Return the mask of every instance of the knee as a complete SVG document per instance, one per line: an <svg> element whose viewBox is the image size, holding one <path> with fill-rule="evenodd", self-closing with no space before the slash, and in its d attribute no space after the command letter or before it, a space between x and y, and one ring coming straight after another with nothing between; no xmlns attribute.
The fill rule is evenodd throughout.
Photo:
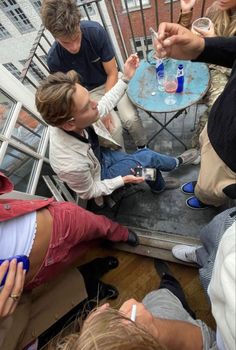
<svg viewBox="0 0 236 350"><path fill-rule="evenodd" d="M236 199L236 184L233 184L229 185L224 188L223 189L224 194L231 199Z"/></svg>

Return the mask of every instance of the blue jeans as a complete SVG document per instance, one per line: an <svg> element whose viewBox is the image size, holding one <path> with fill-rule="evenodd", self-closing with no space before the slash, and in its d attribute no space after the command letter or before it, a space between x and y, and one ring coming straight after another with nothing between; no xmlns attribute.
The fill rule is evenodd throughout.
<svg viewBox="0 0 236 350"><path fill-rule="evenodd" d="M165 182L162 176L160 171L170 171L176 168L177 164L177 159L173 157L161 154L153 151L147 148L139 150L131 154L101 148L102 159L101 163L101 175L102 179L110 179L119 176L124 176L132 174L131 169L141 165L144 168L156 168L157 172L157 176L155 181L146 181L147 183L153 191L160 191L165 188Z"/></svg>

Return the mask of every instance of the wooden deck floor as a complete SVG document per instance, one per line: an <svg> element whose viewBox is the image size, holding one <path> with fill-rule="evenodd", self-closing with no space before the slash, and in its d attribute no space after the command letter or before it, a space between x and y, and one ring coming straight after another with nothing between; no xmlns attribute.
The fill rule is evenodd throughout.
<svg viewBox="0 0 236 350"><path fill-rule="evenodd" d="M101 257L111 255L117 257L119 260L119 266L105 275L102 279L104 282L112 284L118 288L120 295L116 300L110 301L110 305L115 308L119 308L123 302L130 298L134 298L138 301L141 301L146 294L158 287L160 279L154 267L153 260L152 258L142 256L113 249L108 249L97 247L88 252L83 261L83 263L88 262L97 257ZM211 313L209 304L202 288L199 282L198 275L198 271L195 267L190 267L174 263L168 263L173 274L180 282L185 292L190 307L196 312L197 318L201 319L207 323L210 327L215 328L215 323ZM51 350L50 344L48 344L42 350ZM67 334L71 331L69 326L64 333ZM75 325L71 325L72 330ZM60 338L63 336L60 333Z"/></svg>
<svg viewBox="0 0 236 350"><path fill-rule="evenodd" d="M112 255L118 258L120 263L118 268L107 273L102 279L104 282L112 284L116 286L120 293L118 299L110 302L110 305L118 309L125 300L133 297L139 301L141 301L146 294L158 287L160 279L154 267L153 259L151 258L116 250L110 250L102 248L96 248L96 256L99 257ZM198 276L198 269L195 268L174 263L168 263L169 266L175 277L181 284L184 290L190 306L196 313L198 318L203 320L214 329L215 326L214 320L211 314L210 307L204 292L200 284ZM86 261L91 260L94 256L95 250L86 255Z"/></svg>

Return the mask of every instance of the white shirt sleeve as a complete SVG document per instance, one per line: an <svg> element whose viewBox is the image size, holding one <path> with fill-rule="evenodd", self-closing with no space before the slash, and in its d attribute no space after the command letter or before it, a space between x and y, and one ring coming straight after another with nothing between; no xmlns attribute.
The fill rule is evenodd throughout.
<svg viewBox="0 0 236 350"><path fill-rule="evenodd" d="M126 91L128 86L123 80L119 79L117 83L113 86L113 88L106 93L101 99L98 103L98 108L99 114L101 118L105 116L112 111Z"/></svg>

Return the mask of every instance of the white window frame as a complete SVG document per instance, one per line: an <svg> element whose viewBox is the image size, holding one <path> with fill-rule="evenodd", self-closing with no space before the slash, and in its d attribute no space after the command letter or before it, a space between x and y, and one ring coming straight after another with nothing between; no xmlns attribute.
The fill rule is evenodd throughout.
<svg viewBox="0 0 236 350"><path fill-rule="evenodd" d="M126 0L127 2L127 6L129 10L140 9L140 1L138 0ZM145 8L150 6L151 5L150 0L141 0L142 2L142 6ZM124 11L126 11L126 9L125 0L121 0L122 6Z"/></svg>
<svg viewBox="0 0 236 350"><path fill-rule="evenodd" d="M96 15L96 11L93 4L91 3L87 3L89 4L84 3L83 0L77 0L76 2L79 7L80 13L82 18L87 18L87 15L85 9L85 7L87 11L89 16L94 16Z"/></svg>
<svg viewBox="0 0 236 350"><path fill-rule="evenodd" d="M34 61L31 61L28 71L28 73L29 73L33 76L35 80L39 82L46 78L46 74L42 71ZM24 66L27 61L27 59L23 60L21 60L20 63Z"/></svg>
<svg viewBox="0 0 236 350"><path fill-rule="evenodd" d="M5 14L11 21L22 34L30 32L36 29L33 26L30 21L27 17L24 12L21 8L17 3L16 0L1 0L0 3L0 7Z"/></svg>
<svg viewBox="0 0 236 350"><path fill-rule="evenodd" d="M21 73L19 69L11 62L9 62L2 65L15 77L19 80L20 80L20 77Z"/></svg>
<svg viewBox="0 0 236 350"><path fill-rule="evenodd" d="M137 51L138 52L136 53L141 52L143 53L143 57L146 58L146 52L145 37L138 37L134 38L134 39L136 43L136 49L134 46L133 41L131 38L130 40L133 51L133 52ZM148 50L150 50L150 52L153 48L153 46L151 42L149 45L148 43ZM147 36L147 40L151 40L151 36ZM137 42L140 41L141 45L137 46Z"/></svg>
<svg viewBox="0 0 236 350"><path fill-rule="evenodd" d="M8 31L3 25L4 24L0 23L0 41L8 38L12 36L11 35Z"/></svg>
<svg viewBox="0 0 236 350"><path fill-rule="evenodd" d="M30 2L35 9L38 14L40 14L40 10L42 3L42 1L40 0L30 0Z"/></svg>

